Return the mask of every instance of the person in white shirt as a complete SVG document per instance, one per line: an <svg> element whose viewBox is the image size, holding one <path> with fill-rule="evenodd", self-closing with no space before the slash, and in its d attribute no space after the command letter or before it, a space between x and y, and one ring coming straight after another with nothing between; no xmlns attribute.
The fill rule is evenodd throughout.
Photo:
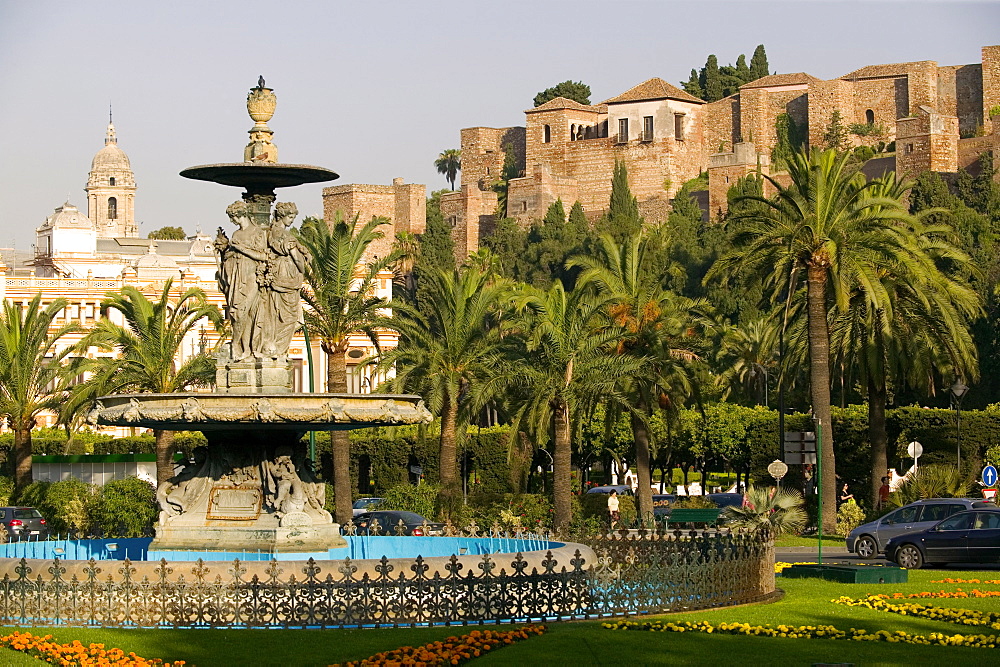
<svg viewBox="0 0 1000 667"><path fill-rule="evenodd" d="M619 501L616 490L612 490L609 494L607 504L610 517L610 524L612 529L615 528L620 516L619 511Z"/></svg>

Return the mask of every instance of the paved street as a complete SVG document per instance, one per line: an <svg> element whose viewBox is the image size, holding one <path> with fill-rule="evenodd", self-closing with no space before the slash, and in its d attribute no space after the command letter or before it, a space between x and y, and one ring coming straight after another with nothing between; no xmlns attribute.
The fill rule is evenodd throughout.
<svg viewBox="0 0 1000 667"><path fill-rule="evenodd" d="M823 563L866 564L894 565L881 556L875 559L865 560L852 553L848 553L846 547L823 547ZM778 562L788 562L792 563L807 562L817 562L818 555L815 547L796 547L792 548L776 549L774 559ZM1000 562L991 564L953 564L946 567L934 568L941 570L961 570L1000 571Z"/></svg>

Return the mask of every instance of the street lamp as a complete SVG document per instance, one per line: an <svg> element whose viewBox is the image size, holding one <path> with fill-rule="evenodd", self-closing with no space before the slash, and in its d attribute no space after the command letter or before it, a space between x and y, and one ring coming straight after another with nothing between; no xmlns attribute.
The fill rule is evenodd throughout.
<svg viewBox="0 0 1000 667"><path fill-rule="evenodd" d="M956 411L957 427L957 468L960 473L961 465L961 403L969 388L959 379L952 386L950 390L952 400L952 404Z"/></svg>

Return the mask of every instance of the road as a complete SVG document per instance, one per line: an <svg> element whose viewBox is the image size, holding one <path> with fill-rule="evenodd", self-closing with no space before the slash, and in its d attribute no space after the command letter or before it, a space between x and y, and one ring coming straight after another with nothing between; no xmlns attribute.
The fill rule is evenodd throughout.
<svg viewBox="0 0 1000 667"><path fill-rule="evenodd" d="M823 562L832 564L839 563L854 565L864 564L873 565L894 565L881 556L875 559L865 560L852 553L848 553L845 547L823 547ZM818 554L815 547L794 547L796 548L775 549L775 561L792 563L803 562L817 562ZM955 570L1000 571L1000 563L983 564L967 563L959 563L934 569L947 570Z"/></svg>

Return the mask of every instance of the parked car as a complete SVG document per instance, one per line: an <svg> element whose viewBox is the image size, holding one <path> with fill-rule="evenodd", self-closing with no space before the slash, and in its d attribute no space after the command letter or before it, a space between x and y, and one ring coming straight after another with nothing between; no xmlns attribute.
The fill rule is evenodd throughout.
<svg viewBox="0 0 1000 667"><path fill-rule="evenodd" d="M398 529L401 521L403 525L402 534L415 536L436 535L443 535L445 526L443 523L432 522L417 513L404 511L373 511L363 513L353 518L353 522L358 528L357 534L368 535L383 535L394 536L399 534ZM424 523L427 524L425 533Z"/></svg>
<svg viewBox="0 0 1000 667"><path fill-rule="evenodd" d="M874 521L863 524L849 533L846 542L848 552L857 553L860 558L870 559L885 551L887 542L892 538L922 531L957 513L979 507L995 507L995 505L977 499L957 498L937 498L917 501L902 507Z"/></svg>
<svg viewBox="0 0 1000 667"><path fill-rule="evenodd" d="M0 542L6 542L10 540L43 540L48 538L49 530L45 520L37 509L30 507L0 507Z"/></svg>
<svg viewBox="0 0 1000 667"><path fill-rule="evenodd" d="M886 545L886 558L907 569L918 569L924 565L932 565L952 563L1000 563L1000 507L982 507L974 510L960 512L940 521L933 527L919 532L902 535L890 539Z"/></svg>
<svg viewBox="0 0 1000 667"><path fill-rule="evenodd" d="M712 493L707 495L707 498L721 509L732 506L738 507L742 506L744 498L743 494L739 493Z"/></svg>
<svg viewBox="0 0 1000 667"><path fill-rule="evenodd" d="M384 500L383 498L375 497L370 497L366 498L357 499L353 504L353 516L357 516L361 514L374 509L378 504Z"/></svg>
<svg viewBox="0 0 1000 667"><path fill-rule="evenodd" d="M624 495L633 496L634 494L633 489L628 485L609 485L605 486L601 486L593 487L587 490L586 494L609 494L612 490L616 491L618 495Z"/></svg>

